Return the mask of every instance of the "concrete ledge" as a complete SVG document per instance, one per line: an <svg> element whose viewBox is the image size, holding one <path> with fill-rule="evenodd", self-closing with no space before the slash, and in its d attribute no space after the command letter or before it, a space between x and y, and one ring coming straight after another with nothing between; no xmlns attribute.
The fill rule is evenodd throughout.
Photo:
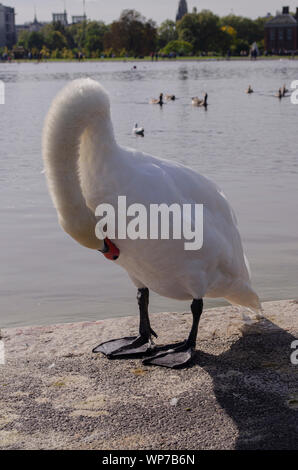
<svg viewBox="0 0 298 470"><path fill-rule="evenodd" d="M266 320L242 320L241 310L234 306L206 310L200 323L197 359L192 369L172 370L142 366L141 360L110 361L101 355L91 354L92 348L102 341L123 335L135 334L138 321L136 317L42 327L31 327L1 330L6 352L6 364L0 367L0 449L7 449L213 449L297 449L298 435L298 366L290 362L291 344L298 336L298 302L291 300L263 303ZM191 316L187 314L162 313L152 315L152 327L159 333L158 344L185 339L191 324Z"/></svg>

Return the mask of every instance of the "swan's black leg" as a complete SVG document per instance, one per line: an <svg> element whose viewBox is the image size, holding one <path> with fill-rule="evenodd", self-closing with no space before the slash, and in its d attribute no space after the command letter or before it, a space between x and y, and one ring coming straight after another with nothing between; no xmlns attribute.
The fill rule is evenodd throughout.
<svg viewBox="0 0 298 470"><path fill-rule="evenodd" d="M199 322L203 309L203 299L195 299L192 303L191 308L193 319L192 327L187 340L181 343L175 345L158 348L156 354L153 356L143 360L143 364L148 364L174 368L182 367L188 365L191 361L194 355L196 343Z"/></svg>
<svg viewBox="0 0 298 470"><path fill-rule="evenodd" d="M149 302L149 290L146 288L140 288L142 289L138 289L137 298L139 308L140 316L139 332L140 336L145 338L150 339L152 334L155 338L157 338L157 334L152 330L150 323L148 310Z"/></svg>
<svg viewBox="0 0 298 470"><path fill-rule="evenodd" d="M154 351L154 345L151 339L151 335L157 337L156 333L151 329L148 312L149 298L149 290L146 288L138 289L137 299L139 307L140 315L139 336L135 337L127 337L108 341L101 344L92 350L96 353L100 352L104 354L109 358L119 358L143 356L150 354Z"/></svg>

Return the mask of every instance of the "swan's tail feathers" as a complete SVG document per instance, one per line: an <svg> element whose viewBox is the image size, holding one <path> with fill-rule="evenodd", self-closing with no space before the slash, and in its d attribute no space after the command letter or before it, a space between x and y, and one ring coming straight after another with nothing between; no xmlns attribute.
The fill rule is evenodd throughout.
<svg viewBox="0 0 298 470"><path fill-rule="evenodd" d="M232 287L230 287L228 295L224 297L231 303L241 305L247 308L251 311L255 313L259 318L263 317L263 310L258 296L252 288L249 283L241 280L237 280L239 281L234 282Z"/></svg>
<svg viewBox="0 0 298 470"><path fill-rule="evenodd" d="M46 175L50 193L57 211L60 224L66 232L83 245L95 249L101 249L102 242L96 238L95 231L96 218L92 211L88 208L81 188L79 173L79 161L84 158L81 144L83 134L90 128L104 128L103 135L109 136L113 139L112 125L110 119L110 108L109 97L100 84L90 79L80 79L72 82L63 89L54 100L46 118L43 133L43 155Z"/></svg>

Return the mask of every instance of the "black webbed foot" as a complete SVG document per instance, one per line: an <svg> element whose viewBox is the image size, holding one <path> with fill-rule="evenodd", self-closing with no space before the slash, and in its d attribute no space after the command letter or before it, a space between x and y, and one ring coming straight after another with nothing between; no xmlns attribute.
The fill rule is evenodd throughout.
<svg viewBox="0 0 298 470"><path fill-rule="evenodd" d="M112 340L102 343L93 349L94 354L100 352L106 355L110 359L116 358L139 357L143 357L149 355L153 353L155 348L153 343L150 339L140 336L136 337L128 337Z"/></svg>
<svg viewBox="0 0 298 470"><path fill-rule="evenodd" d="M154 365L166 367L171 368L178 368L187 366L191 363L195 353L194 347L187 341L173 345L166 346L158 349L156 353L152 356L143 360L143 365Z"/></svg>
<svg viewBox="0 0 298 470"><path fill-rule="evenodd" d="M153 336L157 337L157 335L151 328L148 314L149 294L149 290L146 288L139 288L137 297L140 313L140 317L139 336L129 337L112 340L102 343L93 349L94 354L100 352L106 355L110 359L119 358L142 357L151 355L155 352L155 347L151 337Z"/></svg>

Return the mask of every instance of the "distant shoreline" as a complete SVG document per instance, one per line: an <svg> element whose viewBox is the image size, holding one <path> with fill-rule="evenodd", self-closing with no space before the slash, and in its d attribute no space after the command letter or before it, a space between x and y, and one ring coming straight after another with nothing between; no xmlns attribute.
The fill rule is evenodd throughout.
<svg viewBox="0 0 298 470"><path fill-rule="evenodd" d="M65 58L57 59L44 59L40 61L33 59L14 59L10 61L4 61L0 63L48 63L55 62L62 63L60 62L71 63L99 62L101 63L120 62L128 63L136 62L140 63L145 62L150 62L155 63L162 62L194 62L223 61L227 62L231 61L256 62L260 61L293 60L297 60L296 56L272 56L268 57L262 56L255 60L254 60L249 57L232 57L228 59L225 57L212 56L206 57L196 56L194 57L178 57L174 59L166 58L159 58L158 61L154 60L153 62L150 57L140 58L135 58L131 57L127 58L86 58L80 61L77 59L63 59Z"/></svg>

